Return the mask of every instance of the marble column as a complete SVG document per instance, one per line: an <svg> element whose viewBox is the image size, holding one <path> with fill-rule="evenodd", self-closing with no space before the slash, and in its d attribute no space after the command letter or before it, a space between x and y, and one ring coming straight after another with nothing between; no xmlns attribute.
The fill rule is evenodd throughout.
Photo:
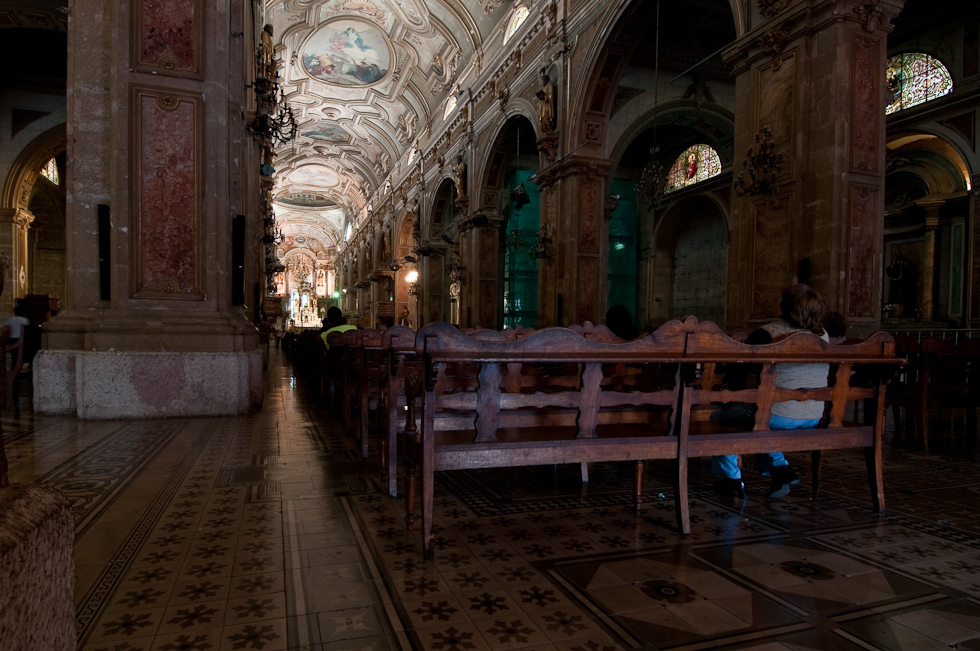
<svg viewBox="0 0 980 651"><path fill-rule="evenodd" d="M805 279L823 294L830 309L844 313L855 335L875 330L880 323L885 135L884 94L887 36L905 0L806 0L786 5L751 3L752 25L724 55L736 78L735 169L741 169L744 160L761 171L762 162L748 159L750 146L758 154L757 136L763 140L770 133L774 156L781 156L778 179L766 186L733 185L731 250L729 258L728 327L748 328L774 317L782 288Z"/></svg>
<svg viewBox="0 0 980 651"><path fill-rule="evenodd" d="M465 220L460 229L461 259L466 268L462 285L460 308L460 326L465 327L473 327L498 328L502 319L500 311L499 268L503 263L500 253L499 239L504 217L490 212L483 212L472 215Z"/></svg>
<svg viewBox="0 0 980 651"><path fill-rule="evenodd" d="M923 254L923 267L921 272L922 290L920 305L920 316L922 320L931 321L934 317L934 301L936 261L936 235L939 225L939 212L946 200L937 201L917 201L916 205L924 209L926 213L925 222L925 236Z"/></svg>
<svg viewBox="0 0 980 651"><path fill-rule="evenodd" d="M254 41L249 6L244 0L187 0L105 3L98 0L76 0L68 17L68 157L66 231L67 284L63 310L45 326L44 349L35 369L35 410L48 413L73 413L86 418L143 417L241 413L262 403L261 357L256 348L257 332L240 305L232 305L232 222L236 214L257 215L257 193L245 193L257 184L259 160L246 157L244 120ZM245 260L262 236L261 223L248 223L243 254ZM246 265L245 288L264 280L252 265Z"/></svg>

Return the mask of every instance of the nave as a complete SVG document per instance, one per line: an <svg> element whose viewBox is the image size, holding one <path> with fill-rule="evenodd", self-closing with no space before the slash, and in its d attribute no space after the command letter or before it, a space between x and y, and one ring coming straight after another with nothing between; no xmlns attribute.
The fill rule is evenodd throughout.
<svg viewBox="0 0 980 651"><path fill-rule="evenodd" d="M932 429L947 450L929 455L917 452L913 436L885 446L887 515L871 514L863 459L858 451L826 454L822 497L810 501L808 455L789 455L804 481L785 500L765 501L766 480L747 467L748 500L714 497L706 461L692 468L692 536L676 534L667 467L649 464L641 513L631 510L631 469L611 464L592 469L590 486L581 486L577 467L443 473L437 480L435 561L423 562L419 534L404 531L404 501L383 495L376 460L360 461L355 444L318 404L313 387L278 350L272 350L264 409L246 416L128 421L85 421L64 417L2 414L4 437L14 482L47 481L69 495L76 511L77 638L82 651L266 649L432 649L438 651L505 649L608 651L619 649L980 649L980 478L976 437L964 432L962 413L948 412Z"/></svg>

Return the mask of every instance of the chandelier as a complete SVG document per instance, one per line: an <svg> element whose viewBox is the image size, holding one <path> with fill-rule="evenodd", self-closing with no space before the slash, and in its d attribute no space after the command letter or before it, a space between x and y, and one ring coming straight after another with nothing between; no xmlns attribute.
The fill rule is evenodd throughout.
<svg viewBox="0 0 980 651"><path fill-rule="evenodd" d="M749 148L746 157L743 161L743 167L734 183L734 188L738 196L771 196L779 192L778 181L783 155L775 153L770 126L766 125L762 130L761 136L757 133L755 137L755 146ZM749 180L744 177L747 171Z"/></svg>
<svg viewBox="0 0 980 651"><path fill-rule="evenodd" d="M643 168L640 181L637 187L638 194L651 206L658 204L665 193L666 179L666 169L659 159L659 147L655 143L650 149L651 160Z"/></svg>

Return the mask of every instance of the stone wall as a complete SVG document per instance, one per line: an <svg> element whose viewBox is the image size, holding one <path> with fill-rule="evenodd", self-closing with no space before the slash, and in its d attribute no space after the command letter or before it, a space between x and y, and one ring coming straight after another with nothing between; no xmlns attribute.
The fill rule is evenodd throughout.
<svg viewBox="0 0 980 651"><path fill-rule="evenodd" d="M725 328L725 297L728 255L727 232L724 221L716 215L695 218L679 235L674 257L672 304L672 317L679 318L693 314L701 321L710 320Z"/></svg>

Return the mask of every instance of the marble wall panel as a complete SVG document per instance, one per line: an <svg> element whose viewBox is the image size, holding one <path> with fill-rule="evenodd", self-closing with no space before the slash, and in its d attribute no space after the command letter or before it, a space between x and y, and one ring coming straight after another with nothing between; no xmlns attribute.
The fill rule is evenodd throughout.
<svg viewBox="0 0 980 651"><path fill-rule="evenodd" d="M883 117L882 101L879 95L881 84L868 83L867 80L879 77L884 73L880 58L883 49L879 40L860 34L855 34L853 45L853 59L851 92L851 169L862 171L879 171L879 142L880 121Z"/></svg>
<svg viewBox="0 0 980 651"><path fill-rule="evenodd" d="M598 250L598 233L600 204L599 203L599 182L595 180L588 180L581 185L581 210L579 222L579 250L593 251Z"/></svg>
<svg viewBox="0 0 980 651"><path fill-rule="evenodd" d="M138 10L134 12L137 23L135 29L138 35L137 63L139 67L159 68L164 74L201 73L200 56L204 22L203 9L200 0L136 0Z"/></svg>
<svg viewBox="0 0 980 651"><path fill-rule="evenodd" d="M875 222L878 211L878 188L856 185L851 187L849 195L849 236L847 280L847 307L846 316L850 319L869 319L874 317L877 278L877 266Z"/></svg>
<svg viewBox="0 0 980 651"><path fill-rule="evenodd" d="M201 141L200 98L180 97L164 91L137 90L138 178L137 220L138 294L178 298L203 298L201 290L200 248L203 238L198 236L200 229L200 183L201 155L198 145Z"/></svg>
<svg viewBox="0 0 980 651"><path fill-rule="evenodd" d="M598 271L599 261L597 257L589 256L579 256L579 261L577 273L577 287L578 291L577 302L578 306L577 313L577 322L581 323L588 320L595 322L598 317L597 313L598 297Z"/></svg>

